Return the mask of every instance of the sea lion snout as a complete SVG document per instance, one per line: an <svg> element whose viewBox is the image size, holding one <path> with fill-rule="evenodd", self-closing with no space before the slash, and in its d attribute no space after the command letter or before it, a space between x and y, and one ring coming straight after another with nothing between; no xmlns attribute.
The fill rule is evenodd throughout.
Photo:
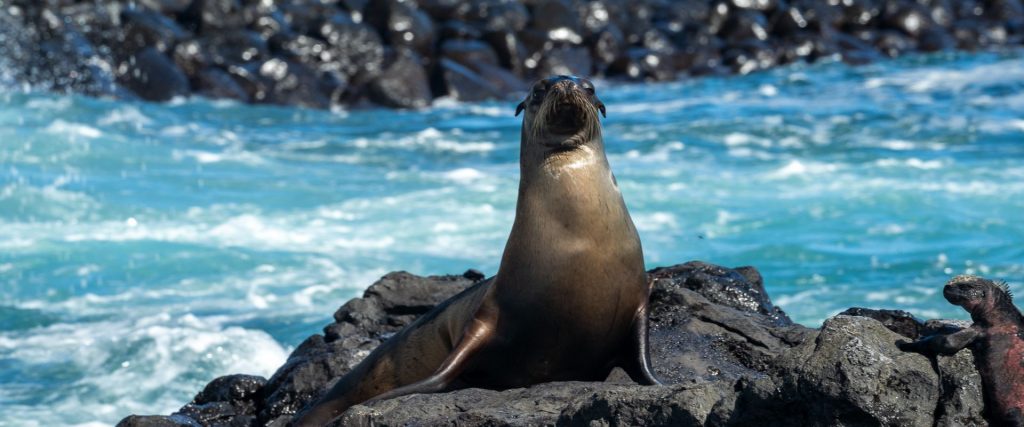
<svg viewBox="0 0 1024 427"><path fill-rule="evenodd" d="M602 116L606 116L606 110L604 104L597 97L594 85L587 79L574 76L558 75L539 80L533 86L530 93L523 102L518 105L515 112L516 116L528 109L535 112L542 104L553 104L559 107L563 104L571 104L586 108L593 108L600 112Z"/></svg>
<svg viewBox="0 0 1024 427"><path fill-rule="evenodd" d="M555 94L564 96L578 91L583 93L583 90L577 78L566 76L557 76L560 78L551 85L551 91Z"/></svg>

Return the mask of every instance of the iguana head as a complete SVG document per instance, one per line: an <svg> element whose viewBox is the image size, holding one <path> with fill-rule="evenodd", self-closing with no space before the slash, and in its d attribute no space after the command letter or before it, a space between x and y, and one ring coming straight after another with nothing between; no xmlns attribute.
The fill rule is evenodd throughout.
<svg viewBox="0 0 1024 427"><path fill-rule="evenodd" d="M991 321L1009 315L1011 319L1020 319L1020 313L1013 304L1013 298L1006 282L997 282L973 275L959 275L948 281L943 290L944 297L951 303L962 307L971 314L976 321L980 318Z"/></svg>

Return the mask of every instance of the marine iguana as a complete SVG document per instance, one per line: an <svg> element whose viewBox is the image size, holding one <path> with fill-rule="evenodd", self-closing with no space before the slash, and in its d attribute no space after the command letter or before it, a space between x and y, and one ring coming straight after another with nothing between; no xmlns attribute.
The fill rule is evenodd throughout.
<svg viewBox="0 0 1024 427"><path fill-rule="evenodd" d="M952 355L966 347L972 350L976 366L981 376L987 416L992 424L1024 427L1024 316L1014 305L1007 284L969 275L961 275L953 278L944 286L943 295L950 303L960 306L970 313L974 323L969 327L952 333L935 335L913 342L897 342L900 349L928 355Z"/></svg>

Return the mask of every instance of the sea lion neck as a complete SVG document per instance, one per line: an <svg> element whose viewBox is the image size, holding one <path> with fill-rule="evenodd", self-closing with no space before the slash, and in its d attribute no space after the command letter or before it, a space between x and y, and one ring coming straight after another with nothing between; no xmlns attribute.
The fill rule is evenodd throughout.
<svg viewBox="0 0 1024 427"><path fill-rule="evenodd" d="M549 170L556 169L563 165L567 165L572 169L577 169L583 164L593 161L602 161L606 166L607 162L604 153L604 146L600 126L596 126L592 129L581 131L577 135L565 136L555 138L549 137L545 140L531 139L524 122L520 152L520 163L522 176L526 178L539 170Z"/></svg>

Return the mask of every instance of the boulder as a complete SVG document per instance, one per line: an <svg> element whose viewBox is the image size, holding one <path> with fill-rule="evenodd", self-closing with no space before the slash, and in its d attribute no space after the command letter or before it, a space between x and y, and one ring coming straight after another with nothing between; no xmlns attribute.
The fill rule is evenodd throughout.
<svg viewBox="0 0 1024 427"><path fill-rule="evenodd" d="M655 372L667 386L640 386L632 383L621 370L614 370L605 382L555 382L502 391L473 389L444 393L407 396L353 407L334 424L343 426L402 425L518 426L537 425L589 426L593 425L768 426L809 425L983 425L980 380L968 352L935 360L896 349L895 342L962 327L963 323L940 321L922 322L901 311L855 308L829 319L817 330L794 324L768 299L760 276L753 267L727 268L698 261L649 271L653 289L650 308L650 342ZM402 272L390 273L367 289L362 298L352 299L334 313L335 322L302 343L270 380L247 376L228 376L215 380L179 411L168 417L127 417L120 426L286 425L292 415L316 399L379 344L442 301L485 278L480 272L468 271L460 276L421 277Z"/></svg>
<svg viewBox="0 0 1024 427"><path fill-rule="evenodd" d="M159 13L143 9L128 9L121 12L121 20L123 24L123 48L135 50L151 46L156 48L162 52L169 52L178 41L185 39L188 35L186 31L174 21Z"/></svg>
<svg viewBox="0 0 1024 427"><path fill-rule="evenodd" d="M432 55L436 38L436 29L430 15L416 6L415 2L395 0L376 0L368 3L366 11L366 20L377 29L386 41L393 47L400 47L412 49L422 56L428 58Z"/></svg>
<svg viewBox="0 0 1024 427"><path fill-rule="evenodd" d="M369 82L367 89L368 98L375 103L383 106L395 108L422 108L428 106L432 99L432 94L427 73L419 56L411 51L403 50L395 53L377 76Z"/></svg>
<svg viewBox="0 0 1024 427"><path fill-rule="evenodd" d="M177 96L186 96L191 92L188 78L182 70L167 56L155 48L147 47L137 52L125 61L122 72L118 74L118 81L127 88L143 99L153 101L166 101Z"/></svg>
<svg viewBox="0 0 1024 427"><path fill-rule="evenodd" d="M272 58L259 65L259 74L267 83L267 93L266 102L275 104L299 106L309 108L328 108L331 103L330 91L325 91L318 73L300 62L289 61L279 58Z"/></svg>
<svg viewBox="0 0 1024 427"><path fill-rule="evenodd" d="M899 350L894 344L903 337L891 331L878 321L863 317L839 315L825 321L816 338L805 342L783 355L778 362L782 370L779 380L784 405L791 409L793 423L801 425L869 424L876 425L932 425L940 395L938 374L925 357Z"/></svg>
<svg viewBox="0 0 1024 427"><path fill-rule="evenodd" d="M245 102L249 102L249 95L232 77L229 73L219 68L212 67L200 70L192 81L193 90L198 94L213 99L232 99L238 101Z"/></svg>
<svg viewBox="0 0 1024 427"><path fill-rule="evenodd" d="M365 84L374 76L382 72L382 68L384 61L384 44L376 30L365 24L356 22L344 14L338 13L332 15L319 26L317 34L330 45L330 54L336 68L342 71L353 82L359 84Z"/></svg>
<svg viewBox="0 0 1024 427"><path fill-rule="evenodd" d="M190 6L179 14L179 20L186 28L204 35L213 35L228 30L237 30L245 26L243 5L240 0L193 0Z"/></svg>

